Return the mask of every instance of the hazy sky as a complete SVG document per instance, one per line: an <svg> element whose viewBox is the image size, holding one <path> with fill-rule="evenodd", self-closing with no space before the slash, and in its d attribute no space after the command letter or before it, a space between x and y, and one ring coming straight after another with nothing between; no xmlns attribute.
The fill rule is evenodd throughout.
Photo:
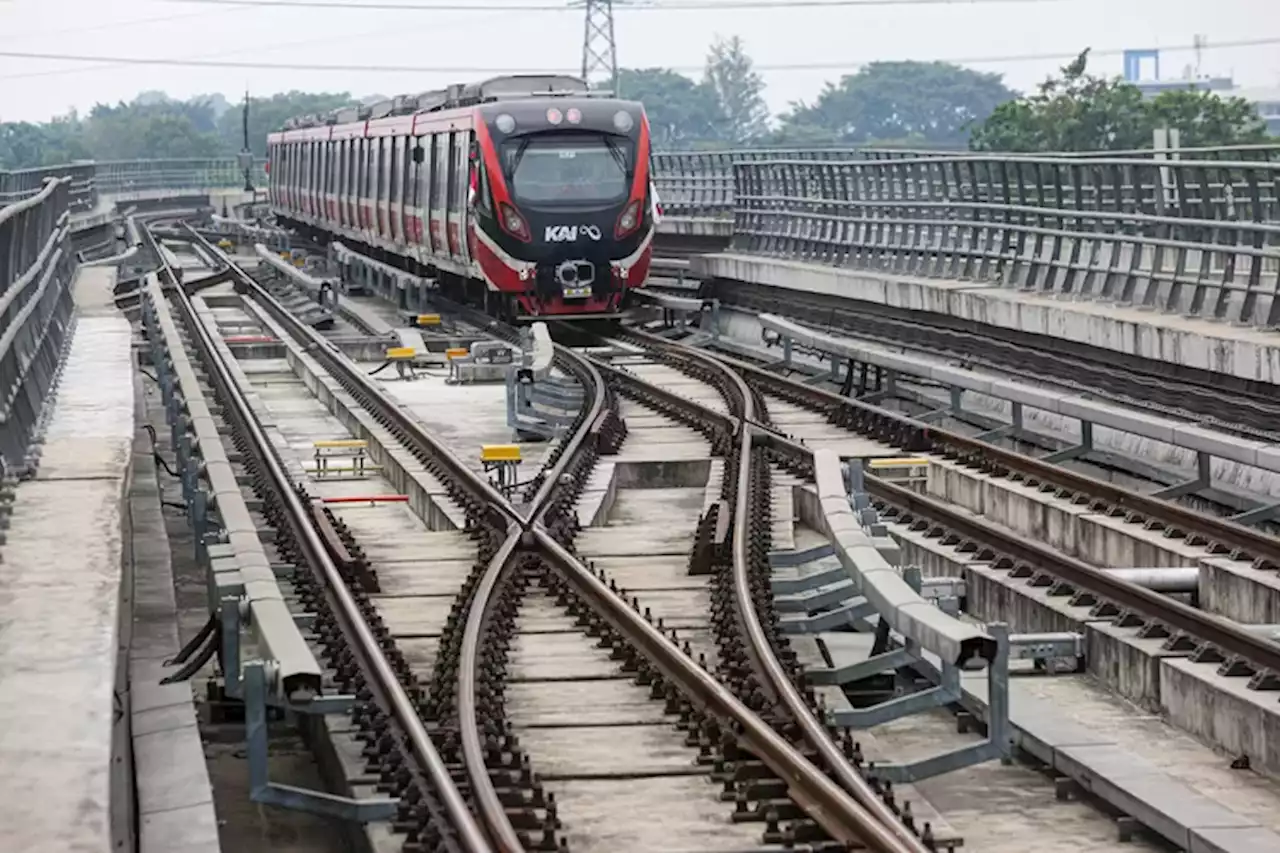
<svg viewBox="0 0 1280 853"><path fill-rule="evenodd" d="M392 94L415 92L511 70L578 69L584 28L581 10L546 10L568 0L383 0L383 5L454 6L455 11L363 8L376 0L355 0L340 8L281 8L277 5L218 6L190 0L0 0L0 120L43 120L72 108L85 111L96 102L129 99L143 89L162 89L176 97L218 91L235 98L247 85L255 94L295 89ZM617 9L619 63L634 67L665 66L697 74L714 36L741 35L768 83L767 98L775 110L794 99L811 97L823 83L872 60L951 59L979 69L1002 72L1013 87L1027 89L1064 63L1036 57L1094 47L1093 71L1120 74L1122 48L1190 46L1198 33L1209 40L1200 62L1203 73L1234 74L1240 85L1280 87L1280 0L916 0L895 5L891 0L848 0L839 7L817 8L837 0L796 0L791 4L761 0L645 0L658 9ZM123 64L115 60L145 58L276 64L400 66L409 71L354 71ZM1195 60L1192 50L1163 53L1162 77L1174 77ZM16 57L14 53L98 58L94 61ZM681 5L710 6L725 3L737 9L677 9ZM1273 37L1272 44L1213 47ZM493 6L544 8L494 11ZM830 66L822 69L794 68L804 64Z"/></svg>

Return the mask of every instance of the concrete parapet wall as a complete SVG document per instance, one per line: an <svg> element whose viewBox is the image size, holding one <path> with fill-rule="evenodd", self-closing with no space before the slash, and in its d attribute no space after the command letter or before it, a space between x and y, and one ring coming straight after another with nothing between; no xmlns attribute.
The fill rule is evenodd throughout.
<svg viewBox="0 0 1280 853"><path fill-rule="evenodd" d="M1163 650L1164 638L1142 638L1138 628L1117 627L1112 620L1092 616L1088 607L1071 605L1068 596L1049 595L1049 588L1029 585L1026 579L1012 577L1008 571L974 559L903 525L890 524L890 532L901 545L903 563L920 566L926 576L964 578L967 594L966 611L979 620L1008 622L1014 632L1078 632L1085 638L1087 672L1117 694L1164 718L1213 747L1234 755L1248 755L1254 768L1274 777L1280 777L1280 702L1275 692L1248 689L1248 678L1219 676L1216 663L1193 663L1185 653Z"/></svg>
<svg viewBox="0 0 1280 853"><path fill-rule="evenodd" d="M1258 329L1244 328L1095 301L1079 302L1039 296L1014 290L948 280L928 280L882 273L858 271L774 258L725 253L691 258L691 271L696 274L885 305L908 310L943 314L981 324L1086 343L1099 348L1261 382L1280 384L1280 336Z"/></svg>
<svg viewBox="0 0 1280 853"><path fill-rule="evenodd" d="M1209 611L1243 623L1261 624L1280 621L1272 617L1280 612L1280 580L1273 574L1253 570L1250 563L1215 556L1206 549L1146 528L1143 524L1100 513L1036 487L979 472L949 460L933 458L928 470L926 493L962 507L1023 535L1097 566L1108 568L1197 566L1200 570L1201 607Z"/></svg>

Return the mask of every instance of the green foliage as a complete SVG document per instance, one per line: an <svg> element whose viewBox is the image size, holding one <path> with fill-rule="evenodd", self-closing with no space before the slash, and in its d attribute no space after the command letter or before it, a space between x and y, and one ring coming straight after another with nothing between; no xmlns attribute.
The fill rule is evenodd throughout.
<svg viewBox="0 0 1280 853"><path fill-rule="evenodd" d="M1062 76L1044 81L1033 95L1002 104L972 133L971 146L974 150L1023 152L1132 150L1151 147L1153 130L1164 125L1182 130L1181 146L1185 147L1266 141L1265 127L1252 105L1238 98L1220 98L1214 93L1190 91L1168 91L1150 100L1144 99L1139 89L1119 79L1108 79L1086 74L1087 48L1075 61L1062 69Z"/></svg>
<svg viewBox="0 0 1280 853"><path fill-rule="evenodd" d="M728 40L718 39L712 46L707 59L704 82L714 93L718 101L717 134L720 139L737 143L746 143L763 137L769 130L769 110L763 98L764 83L746 52L742 40L736 36Z"/></svg>
<svg viewBox="0 0 1280 853"><path fill-rule="evenodd" d="M1215 93L1187 89L1163 92L1147 103L1146 107L1153 127L1167 126L1181 130L1180 147L1194 147L1258 143L1268 141L1267 126L1252 103L1237 97L1221 97Z"/></svg>
<svg viewBox="0 0 1280 853"><path fill-rule="evenodd" d="M644 104L656 145L669 148L684 146L716 137L719 105L715 91L705 83L698 83L684 75L668 69L619 69L619 93L627 99L640 101Z"/></svg>
<svg viewBox="0 0 1280 853"><path fill-rule="evenodd" d="M249 136L251 150L258 156L265 156L267 135L282 128L286 120L298 116L328 112L353 103L353 98L347 93L310 93L292 91L265 98L251 98L249 113ZM217 124L217 133L227 154L238 152L243 149L243 115L241 104L232 104L231 108L224 112Z"/></svg>
<svg viewBox="0 0 1280 853"><path fill-rule="evenodd" d="M974 71L944 62L872 62L856 74L844 76L838 86L828 83L813 105L795 103L776 134L779 143L834 142L857 145L894 143L912 147L963 147L968 139L968 126L991 115L998 106L1014 97L999 75Z"/></svg>
<svg viewBox="0 0 1280 853"><path fill-rule="evenodd" d="M219 157L233 155L243 148L242 109L221 95L200 96L184 101L173 100L161 92L147 91L128 103L96 105L85 119L73 113L44 124L20 123L0 123L0 169L17 169L53 165L78 159L113 160ZM351 103L350 95L291 92L251 101L249 129L250 146L259 157L265 155L266 134L280 128L288 117L321 112Z"/></svg>

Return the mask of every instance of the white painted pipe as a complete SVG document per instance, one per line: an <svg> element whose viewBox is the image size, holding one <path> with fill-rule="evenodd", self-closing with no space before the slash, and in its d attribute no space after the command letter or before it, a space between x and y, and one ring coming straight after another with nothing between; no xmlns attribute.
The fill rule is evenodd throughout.
<svg viewBox="0 0 1280 853"><path fill-rule="evenodd" d="M1190 593L1198 590L1199 576L1199 568L1192 567L1157 567L1109 568L1105 570L1108 574L1127 581L1135 585L1161 593Z"/></svg>

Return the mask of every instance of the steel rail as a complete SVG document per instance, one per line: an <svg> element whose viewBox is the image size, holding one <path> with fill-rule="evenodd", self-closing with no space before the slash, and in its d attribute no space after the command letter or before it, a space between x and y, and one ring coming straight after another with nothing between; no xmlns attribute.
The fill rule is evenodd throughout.
<svg viewBox="0 0 1280 853"><path fill-rule="evenodd" d="M378 646L377 639L359 611L358 606L310 520L310 513L300 500L261 425L216 348L209 330L200 322L190 298L176 282L178 278L160 250L159 244L148 228L143 232L160 264L161 273L172 286L174 297L195 334L205 361L245 425L252 447L258 448L265 469L308 565L318 574L326 594L364 670L375 701L400 726L417 768L423 787L439 796L456 832L468 851L483 853L491 847L452 778L447 765L439 755L409 695L399 682L392 666Z"/></svg>
<svg viewBox="0 0 1280 853"><path fill-rule="evenodd" d="M815 749L843 787L872 818L871 825L864 828L868 837L862 838L863 843L874 842L873 849L898 850L927 853L922 843L878 796L867 781L849 763L821 721L817 719L777 658L761 623L752 598L749 580L751 567L748 552L748 537L752 521L750 487L753 444L760 431L751 390L741 375L719 363L711 354L685 347L673 349L670 341L647 333L627 330L646 345L692 358L724 376L732 385L741 402L736 408L733 400L725 399L731 413L737 408L739 441L736 502L732 541L734 590L738 614L746 635L748 652L776 702L780 702L799 726L806 741Z"/></svg>
<svg viewBox="0 0 1280 853"><path fill-rule="evenodd" d="M610 624L687 694L713 713L738 721L749 749L786 782L796 802L837 840L864 845L876 853L927 853L921 841L910 834L856 772L808 709L772 653L750 600L745 571L735 582L740 609L749 614L759 640L748 647L761 648L803 715L797 718L841 783L835 783L716 680L689 659L594 576L588 568L547 532L541 523L562 471L575 457L603 411L605 377L638 379L601 361L557 344L557 356L578 361L589 379L583 386L596 388L591 409L534 498L526 534L540 544L544 557ZM481 583L487 597L492 597L507 566L495 557ZM479 591L468 617L467 633L480 636L484 616L478 616ZM712 413L729 433L739 433L741 420ZM748 406L753 398L744 380L728 371ZM477 790L493 788L488 775L474 780ZM749 430L740 431L748 446L743 456L749 467ZM502 822L509 826L505 811L490 812ZM745 537L735 546L745 555ZM740 501L750 490L739 486ZM466 638L463 649L469 649L473 642ZM860 784L866 799L856 793ZM899 827L905 838L894 833Z"/></svg>
<svg viewBox="0 0 1280 853"><path fill-rule="evenodd" d="M490 483L460 460L441 442L430 435L406 413L402 407L319 333L299 321L248 273L188 224L182 223L193 242L226 264L231 275L288 330L292 337L325 367L366 409L385 418L403 433L402 441L412 449L438 461L447 471L451 478L464 486L474 499L486 505L510 521L521 522L520 513Z"/></svg>
<svg viewBox="0 0 1280 853"><path fill-rule="evenodd" d="M870 813L733 694L731 690L694 663L666 637L614 593L540 526L532 531L549 561L585 600L683 692L714 715L737 722L748 751L767 765L787 786L790 797L834 839L847 844L861 844L874 853L927 853L918 840L910 847L884 829Z"/></svg>
<svg viewBox="0 0 1280 853"><path fill-rule="evenodd" d="M926 853L916 838L910 846L892 834L874 815L743 704L730 691L692 661L591 574L590 570L553 538L541 523L562 473L580 451L602 412L604 393L603 377L595 360L558 345L557 354L577 360L586 374L585 384L598 388L588 417L584 417L526 512L507 516L522 528L518 534L514 529L487 568L474 594L464 631L459 690L459 716L468 773L493 843L501 850L520 853L523 849L493 788L480 749L478 726L465 725L463 719L479 723L474 706L479 648L493 596L516 556L516 545L538 544L549 564L558 569L629 642L644 650L644 655L712 712L735 720L742 728L747 745L787 784L797 802L836 840L863 844L876 853ZM836 772L852 772L842 754L830 743L835 752L827 759ZM321 349L324 340L307 328L311 336ZM464 743L474 734L473 744Z"/></svg>
<svg viewBox="0 0 1280 853"><path fill-rule="evenodd" d="M460 657L458 691L459 724L464 761L482 819L489 829L495 846L503 853L524 853L525 848L496 789L485 763L485 750L481 742L477 706L478 671L483 640L497 596L512 575L520 544L534 544L526 528L541 529L563 473L585 448L584 444L603 410L605 397L605 383L590 362L567 348L557 346L557 354L578 362L584 392L590 395L590 406L576 431L567 438L555 463L546 474L540 487L524 512L518 528L512 531L487 567L475 589L465 625Z"/></svg>
<svg viewBox="0 0 1280 853"><path fill-rule="evenodd" d="M495 848L502 853L524 853L525 849L497 792L485 761L485 751L479 734L480 728L477 707L478 674L485 629L491 617L493 600L514 567L518 548L523 538L520 529L511 532L490 562L476 587L465 625L458 672L458 707L461 748L468 777L475 797L480 818L487 828Z"/></svg>
<svg viewBox="0 0 1280 853"><path fill-rule="evenodd" d="M1261 635L1246 631L1233 621L1202 611L1150 589L1144 588L1026 537L990 527L968 512L868 474L865 479L870 494L906 511L942 525L962 537L991 547L998 552L1051 574L1127 609L1142 613L1167 626L1197 637L1226 652L1239 656L1261 667L1280 672L1280 645Z"/></svg>
<svg viewBox="0 0 1280 853"><path fill-rule="evenodd" d="M983 458L988 464L1015 472L1038 481L1051 483L1097 501L1159 522L1187 533L1194 533L1253 558L1280 565L1280 538L1226 519L1215 518L1166 500L1132 492L1112 483L954 432L929 426L904 415L889 411L819 388L800 384L728 355L715 353L712 357L741 373L751 382L771 387L780 395L805 395L816 407L837 411L841 410L918 434L938 452L964 454ZM667 345L684 346L664 340Z"/></svg>
<svg viewBox="0 0 1280 853"><path fill-rule="evenodd" d="M970 331L948 319L908 319L887 311L861 310L789 294L786 300L772 299L760 292L745 293L742 287L727 288L721 296L721 305L755 313L781 312L787 319L827 334L843 333L857 340L928 355L954 359L998 371L1017 370L1036 373L1037 380L1074 393L1091 395L1123 405L1268 442L1280 440L1280 406L1272 403L1273 396L1238 387L1216 387L1199 380L1154 372L1139 365L1129 368L1116 364L1117 352L1091 358L1074 345L1052 351L1016 337ZM1236 420L1226 420L1215 413L1230 410Z"/></svg>
<svg viewBox="0 0 1280 853"><path fill-rule="evenodd" d="M871 495L948 527L964 537L991 546L994 550L1047 571L1092 593L1212 644L1224 652L1237 655L1262 667L1280 671L1280 646L1241 628L1238 624L1204 612L1133 584L1089 564L1014 533L985 525L979 518L949 505L888 482L868 473L864 478ZM813 455L810 449L775 432L757 432L761 441L804 466L813 466ZM724 417L705 406L643 382L634 376L617 371L622 376L684 406L687 411L699 410L704 417ZM684 345L661 338L652 338L666 347L688 350ZM723 361L736 367L735 360L706 352L706 358Z"/></svg>

